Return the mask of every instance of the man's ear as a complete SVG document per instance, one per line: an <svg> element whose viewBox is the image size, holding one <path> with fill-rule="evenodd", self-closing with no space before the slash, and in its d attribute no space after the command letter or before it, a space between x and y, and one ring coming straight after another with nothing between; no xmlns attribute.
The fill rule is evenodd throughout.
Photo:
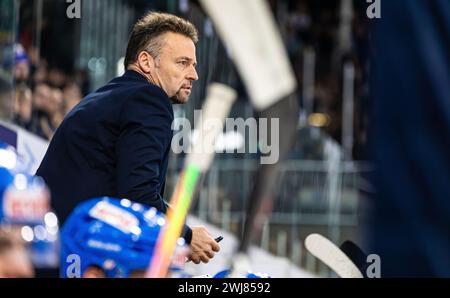
<svg viewBox="0 0 450 298"><path fill-rule="evenodd" d="M83 276L83 278L104 278L106 277L105 274L100 268L96 267L88 267L84 273Z"/></svg>
<svg viewBox="0 0 450 298"><path fill-rule="evenodd" d="M154 58L147 52L145 51L141 51L138 56L137 61L137 63L139 67L143 72L147 74L151 72L155 69L156 62Z"/></svg>

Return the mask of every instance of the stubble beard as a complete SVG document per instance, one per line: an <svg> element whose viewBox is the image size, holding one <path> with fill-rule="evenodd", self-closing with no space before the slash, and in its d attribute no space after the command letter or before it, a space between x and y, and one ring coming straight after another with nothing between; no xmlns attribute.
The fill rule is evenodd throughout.
<svg viewBox="0 0 450 298"><path fill-rule="evenodd" d="M185 98L181 98L181 94L182 90L181 88L175 95L176 96L171 97L171 100L173 104L183 104L187 103L189 99L189 95L188 94Z"/></svg>

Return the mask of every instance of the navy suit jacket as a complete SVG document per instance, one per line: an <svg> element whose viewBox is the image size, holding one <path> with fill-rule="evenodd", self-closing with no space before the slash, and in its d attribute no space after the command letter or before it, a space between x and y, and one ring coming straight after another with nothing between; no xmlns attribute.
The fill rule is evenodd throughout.
<svg viewBox="0 0 450 298"><path fill-rule="evenodd" d="M373 85L371 89L374 109L371 147L376 170L373 181L377 191L374 203L371 246L371 252L380 255L382 277L450 277L450 83L450 1L440 1L436 0L418 1L389 0L382 3L382 18L375 22L373 39L374 49L372 73Z"/></svg>
<svg viewBox="0 0 450 298"><path fill-rule="evenodd" d="M163 198L164 187L172 135L171 125L173 120L173 110L171 102L166 93L160 88L149 83L145 77L134 71L127 71L123 76L113 79L108 84L87 96L67 115L55 134L36 175L43 177L52 192L52 205L63 223L74 207L84 200L104 196L125 198L157 208L161 212L166 213L168 207ZM190 243L192 231L185 225L183 237Z"/></svg>

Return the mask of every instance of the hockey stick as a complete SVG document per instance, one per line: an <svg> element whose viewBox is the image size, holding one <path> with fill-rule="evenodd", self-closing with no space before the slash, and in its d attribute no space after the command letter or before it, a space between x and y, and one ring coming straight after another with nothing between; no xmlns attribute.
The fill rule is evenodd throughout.
<svg viewBox="0 0 450 298"><path fill-rule="evenodd" d="M259 111L265 110L283 98L295 92L297 87L296 80L280 35L277 30L275 21L265 0L229 0L225 1L207 0L199 0L203 7L212 20L222 40L231 53L231 57L246 86L253 104Z"/></svg>
<svg viewBox="0 0 450 298"><path fill-rule="evenodd" d="M231 52L232 58L245 84L251 100L261 117L272 118L280 118L280 131L279 156L281 160L295 139L296 126L298 118L298 111L297 98L293 96L297 88L295 77L280 35L277 31L276 24L266 1L262 0L229 0L225 1L207 0L200 0L200 2L212 20L223 41ZM233 261L232 268L232 276L241 276L249 269L247 251L253 236L260 231L264 220L272 211L272 189L278 172L277 164L263 164L258 171L255 183L249 198L247 216L238 252ZM266 206L261 210L260 205Z"/></svg>
<svg viewBox="0 0 450 298"><path fill-rule="evenodd" d="M364 278L361 272L345 253L333 243L329 240L323 236L318 234L310 234L305 240L305 245L308 251L324 263L336 273L339 277L344 278Z"/></svg>
<svg viewBox="0 0 450 298"><path fill-rule="evenodd" d="M363 274L366 278L365 272L366 274L368 266L368 259L367 261L368 256L360 247L353 242L349 240L348 240L341 244L340 248L352 261Z"/></svg>
<svg viewBox="0 0 450 298"><path fill-rule="evenodd" d="M199 120L199 128L200 134L198 139L187 158L184 169L179 179L174 193L170 202L172 208L169 209L167 214L166 223L160 232L149 267L146 273L146 277L166 277L170 262L174 251L189 209L193 202L194 194L202 176L209 168L214 156L216 138L222 131L225 120L237 96L236 92L231 88L225 85L216 83L210 85L207 98L203 109L203 113Z"/></svg>

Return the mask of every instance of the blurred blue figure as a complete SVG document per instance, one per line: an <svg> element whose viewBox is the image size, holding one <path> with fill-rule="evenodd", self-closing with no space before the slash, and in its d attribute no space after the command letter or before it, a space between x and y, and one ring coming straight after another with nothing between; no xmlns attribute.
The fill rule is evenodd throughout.
<svg viewBox="0 0 450 298"><path fill-rule="evenodd" d="M38 177L31 176L21 171L21 167L18 155L13 148L0 142L0 224L23 225L34 225L45 224L45 217L50 209L50 194L43 180Z"/></svg>
<svg viewBox="0 0 450 298"><path fill-rule="evenodd" d="M372 120L374 124L371 139L371 149L376 167L374 182L377 191L374 203L371 245L371 253L378 253L381 258L381 276L386 277L450 277L450 1L441 0L411 1L389 0L382 3L381 19L373 21L375 26L374 42L372 95L374 111Z"/></svg>
<svg viewBox="0 0 450 298"><path fill-rule="evenodd" d="M14 177L12 171L16 165L17 156L13 148L5 144L0 142L0 198L3 203L3 198L5 191L13 181ZM3 204L0 204L0 221L3 220Z"/></svg>
<svg viewBox="0 0 450 298"><path fill-rule="evenodd" d="M67 278L94 277L121 278L142 277L150 262L160 229L165 223L165 217L155 209L124 199L117 199L105 197L89 200L82 203L73 211L64 225L61 232L61 276ZM181 261L185 264L185 256L181 255ZM178 260L180 255L173 257ZM178 243L181 247L185 243Z"/></svg>
<svg viewBox="0 0 450 298"><path fill-rule="evenodd" d="M42 179L21 173L17 155L13 148L0 143L0 241L0 277L34 277L33 265L40 268L51 267L57 267L57 254L58 224L56 216L50 212L50 194Z"/></svg>

